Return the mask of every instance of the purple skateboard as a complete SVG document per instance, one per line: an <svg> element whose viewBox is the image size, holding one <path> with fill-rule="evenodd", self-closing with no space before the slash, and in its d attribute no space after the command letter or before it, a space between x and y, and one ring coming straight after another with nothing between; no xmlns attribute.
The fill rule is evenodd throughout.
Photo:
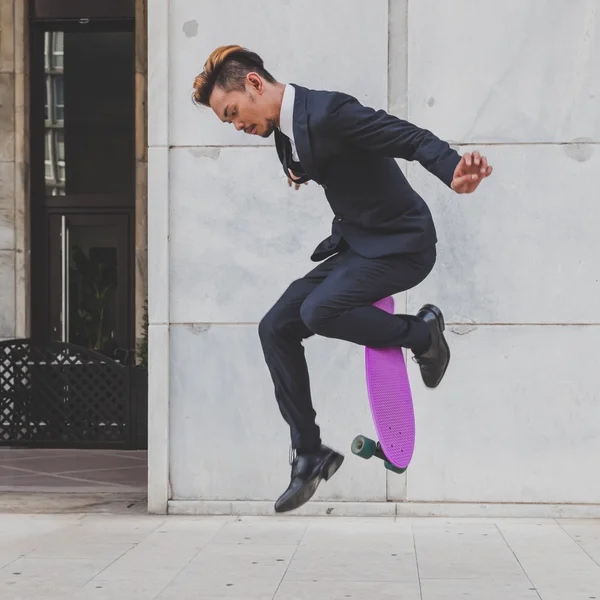
<svg viewBox="0 0 600 600"><path fill-rule="evenodd" d="M367 347L365 353L367 387L372 415L379 443L362 436L356 437L352 444L352 453L366 459L375 456L385 461L385 465L389 470L400 473L404 472L409 464L413 454L415 438L415 426L413 405L409 381L402 349L396 348L375 349ZM390 313L394 313L394 301L392 297L386 297L373 305Z"/></svg>

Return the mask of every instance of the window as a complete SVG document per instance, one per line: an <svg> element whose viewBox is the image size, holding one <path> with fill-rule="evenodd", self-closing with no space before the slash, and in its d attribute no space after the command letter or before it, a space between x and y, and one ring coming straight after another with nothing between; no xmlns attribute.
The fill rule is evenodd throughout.
<svg viewBox="0 0 600 600"><path fill-rule="evenodd" d="M58 71L62 71L64 67L64 32L56 31L45 32L44 45L44 63L46 73L52 73Z"/></svg>
<svg viewBox="0 0 600 600"><path fill-rule="evenodd" d="M64 195L65 191L66 171L64 137L64 131L61 129L47 129L45 133L45 159L44 163L45 167L46 193L53 196Z"/></svg>
<svg viewBox="0 0 600 600"><path fill-rule="evenodd" d="M53 95L54 102L53 119L55 121L64 121L64 81L62 75L57 75L52 77Z"/></svg>
<svg viewBox="0 0 600 600"><path fill-rule="evenodd" d="M64 66L64 32L48 32L52 37L52 66L56 69L62 70Z"/></svg>

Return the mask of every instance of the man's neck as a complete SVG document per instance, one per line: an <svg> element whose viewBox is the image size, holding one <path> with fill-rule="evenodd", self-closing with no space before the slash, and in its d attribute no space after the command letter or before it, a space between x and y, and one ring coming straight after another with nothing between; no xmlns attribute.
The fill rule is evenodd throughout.
<svg viewBox="0 0 600 600"><path fill-rule="evenodd" d="M273 86L275 87L274 94L277 109L276 112L276 124L279 129L280 127L280 122L281 110L286 84L281 83L277 83Z"/></svg>

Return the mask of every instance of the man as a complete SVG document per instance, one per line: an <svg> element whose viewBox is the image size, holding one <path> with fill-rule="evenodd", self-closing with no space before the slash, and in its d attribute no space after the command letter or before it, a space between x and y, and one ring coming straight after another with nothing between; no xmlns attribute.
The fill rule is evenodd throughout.
<svg viewBox="0 0 600 600"><path fill-rule="evenodd" d="M424 280L435 264L437 236L429 208L404 177L394 158L416 161L457 193L472 193L493 170L478 152L461 156L431 133L386 113L362 106L355 98L345 93L310 90L294 84L285 85L276 81L257 54L238 46L225 46L215 49L194 82L194 102L211 108L222 121L233 124L239 131L267 138L274 133L277 152L289 184L298 189L309 180L321 185L335 216L330 237L319 244L311 258L320 264L308 274L292 283L259 324L259 334L279 408L291 431L293 455L290 485L275 503L277 513L295 509L311 499L321 481L330 479L343 462L344 456L322 444L311 397L308 372L302 341L316 334L371 347L406 347L413 352L426 387L437 387L449 366L450 351L443 334L444 320L440 309L430 304L423 306L416 316L389 314L372 306L378 299L410 289Z"/></svg>

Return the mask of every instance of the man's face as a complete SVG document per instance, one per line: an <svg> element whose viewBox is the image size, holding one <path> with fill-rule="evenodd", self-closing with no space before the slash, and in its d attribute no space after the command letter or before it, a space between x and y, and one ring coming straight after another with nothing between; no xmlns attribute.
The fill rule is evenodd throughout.
<svg viewBox="0 0 600 600"><path fill-rule="evenodd" d="M210 98L210 106L218 117L224 122L233 124L237 130L252 135L257 135L266 138L272 134L276 124L274 118L269 113L270 108L262 92L263 81L258 77L247 76L246 85L246 91L234 91L226 92L221 88L215 87Z"/></svg>

